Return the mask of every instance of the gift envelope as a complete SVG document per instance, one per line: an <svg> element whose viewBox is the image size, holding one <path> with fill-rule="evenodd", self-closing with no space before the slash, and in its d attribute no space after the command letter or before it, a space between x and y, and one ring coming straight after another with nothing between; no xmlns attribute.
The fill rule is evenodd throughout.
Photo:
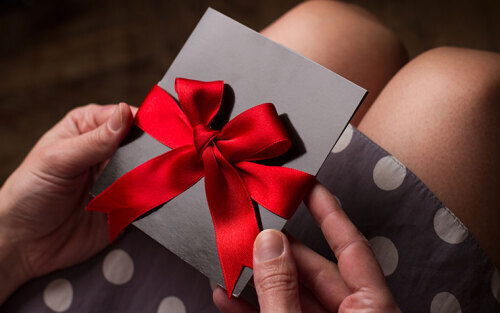
<svg viewBox="0 0 500 313"><path fill-rule="evenodd" d="M182 78L204 82L223 81L223 96L219 111L210 124L213 129L222 129L226 123L245 111L263 103L272 103L292 142L291 148L283 154L268 160L258 161L261 165L286 167L315 175L366 94L366 90L338 75L212 9L208 9L166 73L155 88L160 88L178 102L179 96L175 88L176 80ZM225 282L220 260L213 221L207 199L204 177L166 203L161 204L134 221L132 224L224 288ZM91 191L96 197L126 173L156 157L174 150L134 125L129 134L111 159ZM257 202L253 203L259 229L273 228L280 230L286 224L286 219L270 211ZM244 266L231 293L235 296L239 295L251 277L253 270ZM234 246L238 246L239 236L234 236ZM141 182L148 182L148 177L140 177ZM133 194L135 190L126 190L126 194ZM283 198L298 196L291 193ZM225 186L211 186L216 190ZM240 209L235 202L234 210Z"/></svg>

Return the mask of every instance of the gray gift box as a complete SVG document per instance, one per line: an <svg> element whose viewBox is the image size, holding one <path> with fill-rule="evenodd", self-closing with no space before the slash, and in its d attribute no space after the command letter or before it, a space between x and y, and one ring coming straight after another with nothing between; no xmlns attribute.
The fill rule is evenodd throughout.
<svg viewBox="0 0 500 313"><path fill-rule="evenodd" d="M224 80L225 84L221 115L215 122L221 124L248 109L262 103L269 102L274 104L293 141L292 149L283 156L268 163L285 166L315 175L366 94L366 90L334 73L214 10L209 8L158 85L177 99L174 87L175 78L180 77L204 81ZM133 222L135 226L224 288L224 283L216 246L214 229L204 190L204 178L178 196ZM91 191L94 196L99 194L121 176L141 164L171 149L134 126L130 133L110 161ZM262 228L282 229L286 220L259 206L257 214ZM238 296L252 276L252 269L244 268L233 291L233 295Z"/></svg>

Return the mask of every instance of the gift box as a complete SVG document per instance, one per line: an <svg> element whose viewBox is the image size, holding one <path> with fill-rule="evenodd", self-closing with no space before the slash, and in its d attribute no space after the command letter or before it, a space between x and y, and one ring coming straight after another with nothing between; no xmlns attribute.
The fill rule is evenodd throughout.
<svg viewBox="0 0 500 313"><path fill-rule="evenodd" d="M124 196L112 211L107 206L100 209L117 220L121 219L119 207L133 206L137 197L150 201L149 190L163 184L162 177L176 189L178 176L189 176L193 165L184 168L182 156L179 162L170 167L149 166L148 171L141 172L144 165L160 161L166 154L183 149L176 136L183 136L182 125L202 116L203 126L189 128L196 140L189 153L198 152L196 171L206 171L188 187L149 209L131 223L237 297L253 275L249 266L232 265L240 255L251 253L242 242L255 234L242 230L247 224L259 230L269 228L282 229L290 212L281 215L280 203L295 199L285 206L296 206L307 190L307 179L301 173L315 175L366 94L364 89L336 74L212 9L208 9L164 76L147 97L129 134L111 159L90 192L98 199L127 175L137 180L120 192ZM252 130L239 137L246 137L233 154L229 148L219 147L223 155L211 163L204 154L208 145L223 145L210 141L232 126L232 133L242 131L246 124L241 121L247 118L256 122ZM264 159L247 155L246 164L257 169L265 179L238 177L245 168L234 154L241 150L250 150L261 141L273 143L273 147ZM233 220L231 215L244 207L228 182L242 182L252 199L252 218L241 215ZM220 159L228 160L237 170L228 169L225 174L213 174L211 168L227 166ZM234 175L234 180L214 180L214 175ZM234 285L226 287L229 278L239 267ZM196 102L197 112L193 113L186 102ZM293 185L296 176L305 182ZM162 112L168 101L171 111ZM285 141L289 142L290 148L281 145ZM274 204L277 193L281 202ZM264 207L272 201L273 209ZM284 175L269 175L275 171ZM258 188L260 196L253 196ZM303 190L293 190L303 185ZM232 198L236 201L221 201Z"/></svg>

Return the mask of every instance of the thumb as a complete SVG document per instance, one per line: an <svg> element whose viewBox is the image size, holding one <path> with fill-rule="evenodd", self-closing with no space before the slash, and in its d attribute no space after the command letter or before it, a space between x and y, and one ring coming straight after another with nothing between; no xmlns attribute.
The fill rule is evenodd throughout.
<svg viewBox="0 0 500 313"><path fill-rule="evenodd" d="M120 103L106 122L102 123L99 127L76 137L70 138L64 141L59 148L59 158L58 163L61 165L67 165L66 171L76 173L87 169L92 166L104 161L111 157L129 130L131 126L133 119L132 113L128 105L124 103ZM90 112L96 114L98 113Z"/></svg>
<svg viewBox="0 0 500 313"><path fill-rule="evenodd" d="M297 272L295 262L292 256L290 246L288 240L281 232L274 230L263 230L257 237L254 244L253 265L254 269L254 281L259 301L261 312L265 313L274 312L278 313L285 312L300 312Z"/></svg>

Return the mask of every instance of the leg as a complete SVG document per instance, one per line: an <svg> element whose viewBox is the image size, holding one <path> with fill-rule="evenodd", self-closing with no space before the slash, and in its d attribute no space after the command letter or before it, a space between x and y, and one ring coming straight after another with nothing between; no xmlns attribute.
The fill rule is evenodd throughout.
<svg viewBox="0 0 500 313"><path fill-rule="evenodd" d="M396 75L382 92L360 124L358 128L405 164L459 217L491 257L496 265L500 266L500 247L497 241L500 236L498 225L500 214L498 191L500 184L500 164L497 159L500 148L500 55L495 53L455 48L438 48L422 54L408 64Z"/></svg>
<svg viewBox="0 0 500 313"><path fill-rule="evenodd" d="M399 40L390 30L378 22L370 13L359 7L345 3L329 1L311 1L302 3L288 12L272 24L263 30L262 34L275 41L334 71L368 90L369 94L351 122L356 125L384 86L389 80L407 60L406 52Z"/></svg>

